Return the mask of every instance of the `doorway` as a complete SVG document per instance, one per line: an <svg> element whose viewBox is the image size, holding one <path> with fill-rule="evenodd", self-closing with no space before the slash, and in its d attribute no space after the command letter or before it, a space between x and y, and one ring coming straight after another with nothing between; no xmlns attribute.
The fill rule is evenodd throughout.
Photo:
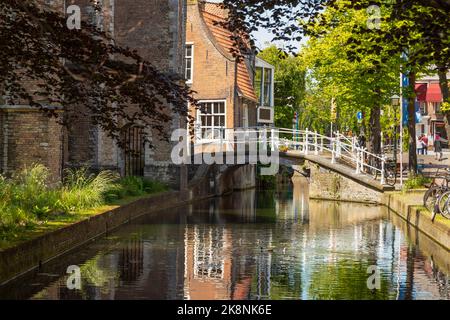
<svg viewBox="0 0 450 320"><path fill-rule="evenodd" d="M125 176L144 176L145 156L145 142L143 128L135 126L130 126L129 128L125 129L124 133L125 137L124 164L124 172Z"/></svg>

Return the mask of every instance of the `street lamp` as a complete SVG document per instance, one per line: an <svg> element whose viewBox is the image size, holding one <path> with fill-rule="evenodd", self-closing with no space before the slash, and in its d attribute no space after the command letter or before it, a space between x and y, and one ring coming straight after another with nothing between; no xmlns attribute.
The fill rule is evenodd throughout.
<svg viewBox="0 0 450 320"><path fill-rule="evenodd" d="M394 109L394 160L397 165L397 153L398 149L397 142L397 109L400 105L400 100L401 98L397 95L395 95L391 97L391 103Z"/></svg>

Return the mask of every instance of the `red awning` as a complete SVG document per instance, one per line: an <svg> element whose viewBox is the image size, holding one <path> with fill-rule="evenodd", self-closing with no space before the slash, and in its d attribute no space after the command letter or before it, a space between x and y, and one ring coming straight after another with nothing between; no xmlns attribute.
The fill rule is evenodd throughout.
<svg viewBox="0 0 450 320"><path fill-rule="evenodd" d="M425 83L423 84L416 84L415 87L415 91L417 96L417 100L420 102L426 102L427 90L427 84Z"/></svg>
<svg viewBox="0 0 450 320"><path fill-rule="evenodd" d="M443 101L443 97L441 92L440 85L435 83L433 83L428 86L428 87L426 95L426 101L429 102L441 102Z"/></svg>

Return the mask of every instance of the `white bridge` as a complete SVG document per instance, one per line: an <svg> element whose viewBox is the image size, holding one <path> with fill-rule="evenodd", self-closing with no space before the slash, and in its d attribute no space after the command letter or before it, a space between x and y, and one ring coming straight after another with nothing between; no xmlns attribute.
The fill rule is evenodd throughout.
<svg viewBox="0 0 450 320"><path fill-rule="evenodd" d="M366 148L358 146L357 137L348 137L336 132L330 137L308 130L296 130L284 128L255 127L253 128L217 129L205 130L195 129L195 141L194 148L202 148L203 152L232 152L239 148L244 149L248 153L256 153L258 148L279 152L281 158L302 158L316 163L323 167L333 170L357 180L378 184L382 187L386 185L388 176L386 168L387 160L386 155L379 155L368 152Z"/></svg>

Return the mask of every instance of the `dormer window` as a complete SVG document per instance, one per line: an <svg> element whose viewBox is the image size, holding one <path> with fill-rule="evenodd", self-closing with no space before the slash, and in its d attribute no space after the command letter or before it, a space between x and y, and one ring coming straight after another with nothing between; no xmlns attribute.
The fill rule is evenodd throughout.
<svg viewBox="0 0 450 320"><path fill-rule="evenodd" d="M256 62L255 84L255 90L257 95L259 106L266 107L274 107L274 67L265 61L259 58L256 58Z"/></svg>

